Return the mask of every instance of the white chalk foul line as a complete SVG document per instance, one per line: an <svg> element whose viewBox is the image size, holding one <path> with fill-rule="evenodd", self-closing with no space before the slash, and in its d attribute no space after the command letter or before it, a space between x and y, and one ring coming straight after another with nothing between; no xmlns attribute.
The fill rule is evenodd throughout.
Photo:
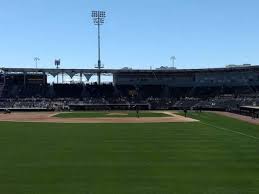
<svg viewBox="0 0 259 194"><path fill-rule="evenodd" d="M213 127L217 129L218 129L230 132L244 136L254 139L259 140L259 137L254 136L250 135L240 132L236 131L226 128L222 127L218 127L218 126L203 122L201 122L202 124Z"/></svg>

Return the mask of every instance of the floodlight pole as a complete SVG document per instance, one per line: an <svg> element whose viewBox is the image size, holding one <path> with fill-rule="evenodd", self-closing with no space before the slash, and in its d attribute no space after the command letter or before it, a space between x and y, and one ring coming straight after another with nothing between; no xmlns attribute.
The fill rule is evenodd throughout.
<svg viewBox="0 0 259 194"><path fill-rule="evenodd" d="M98 77L98 85L102 84L101 83L101 71L100 73L101 69L101 45L100 30L100 22L98 22L98 70L99 70L97 75ZM99 13L98 15L98 21L100 18Z"/></svg>
<svg viewBox="0 0 259 194"><path fill-rule="evenodd" d="M174 56L171 57L172 63L172 67L175 68L175 63L176 57Z"/></svg>
<svg viewBox="0 0 259 194"><path fill-rule="evenodd" d="M61 61L60 59L55 59L54 65L56 66L56 69L60 69L59 68ZM59 72L57 75L57 84L59 84ZM63 80L63 77L62 78ZM62 80L62 82L63 82L63 81Z"/></svg>
<svg viewBox="0 0 259 194"><path fill-rule="evenodd" d="M98 85L102 84L101 83L101 71L102 67L101 58L101 31L100 26L104 23L105 13L104 11L92 11L92 17L94 21L94 24L98 26L98 63L96 68L98 69L97 75L98 79Z"/></svg>
<svg viewBox="0 0 259 194"><path fill-rule="evenodd" d="M40 58L38 57L36 57L34 58L36 69L38 68L38 61L40 61Z"/></svg>

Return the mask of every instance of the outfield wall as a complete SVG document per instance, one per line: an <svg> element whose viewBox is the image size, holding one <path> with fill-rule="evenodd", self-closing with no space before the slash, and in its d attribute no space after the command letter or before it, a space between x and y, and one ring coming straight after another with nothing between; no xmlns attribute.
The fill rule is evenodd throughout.
<svg viewBox="0 0 259 194"><path fill-rule="evenodd" d="M137 106L139 110L150 110L151 108L152 107L148 104L86 104L82 105L69 105L71 111L72 110L76 111L91 110L136 110L136 106Z"/></svg>
<svg viewBox="0 0 259 194"><path fill-rule="evenodd" d="M54 111L54 109L38 108L0 108L0 112L6 112L4 111L8 110L12 112L47 112Z"/></svg>

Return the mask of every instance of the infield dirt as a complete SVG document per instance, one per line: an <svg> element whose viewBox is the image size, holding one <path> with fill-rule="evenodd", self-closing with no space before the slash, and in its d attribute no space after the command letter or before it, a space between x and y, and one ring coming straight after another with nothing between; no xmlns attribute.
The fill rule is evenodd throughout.
<svg viewBox="0 0 259 194"><path fill-rule="evenodd" d="M18 113L4 114L0 114L0 121L17 122L37 122L58 123L163 123L184 122L196 122L198 121L190 118L186 118L182 116L175 114L171 112L159 112L161 113L168 114L168 117L160 117L132 118L128 117L124 118L115 118L117 117L109 118L60 118L54 117L54 116L59 113L48 112L44 112L40 113L38 112L26 113Z"/></svg>

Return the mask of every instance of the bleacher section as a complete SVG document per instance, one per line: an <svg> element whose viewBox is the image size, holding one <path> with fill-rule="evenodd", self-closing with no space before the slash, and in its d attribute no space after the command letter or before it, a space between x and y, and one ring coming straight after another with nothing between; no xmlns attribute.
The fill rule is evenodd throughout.
<svg viewBox="0 0 259 194"><path fill-rule="evenodd" d="M76 98L81 97L81 96L83 89L83 85L79 84L55 84L53 85L54 93L54 97L57 98Z"/></svg>
<svg viewBox="0 0 259 194"><path fill-rule="evenodd" d="M4 88L4 84L2 83L0 83L0 98L2 96Z"/></svg>
<svg viewBox="0 0 259 194"><path fill-rule="evenodd" d="M258 103L259 91L259 66L249 66L251 67L232 68L177 70L103 70L103 73L113 74L113 83L99 85L96 83L88 84L90 83L53 84L48 84L47 79L47 74L56 75L59 73L65 73L71 76L78 74L84 75L95 74L95 70L73 69L18 69L14 68L2 69L3 74L0 73L0 99L5 99L0 106L0 107L19 108L32 108L37 107L56 109L66 109L70 106L92 107L106 107L119 105L123 107L128 107L135 104L141 104L152 109L188 109L219 110L238 111L240 106L253 106ZM15 101L14 105L8 100ZM40 103L35 103L36 98ZM43 99L42 105L41 99Z"/></svg>

